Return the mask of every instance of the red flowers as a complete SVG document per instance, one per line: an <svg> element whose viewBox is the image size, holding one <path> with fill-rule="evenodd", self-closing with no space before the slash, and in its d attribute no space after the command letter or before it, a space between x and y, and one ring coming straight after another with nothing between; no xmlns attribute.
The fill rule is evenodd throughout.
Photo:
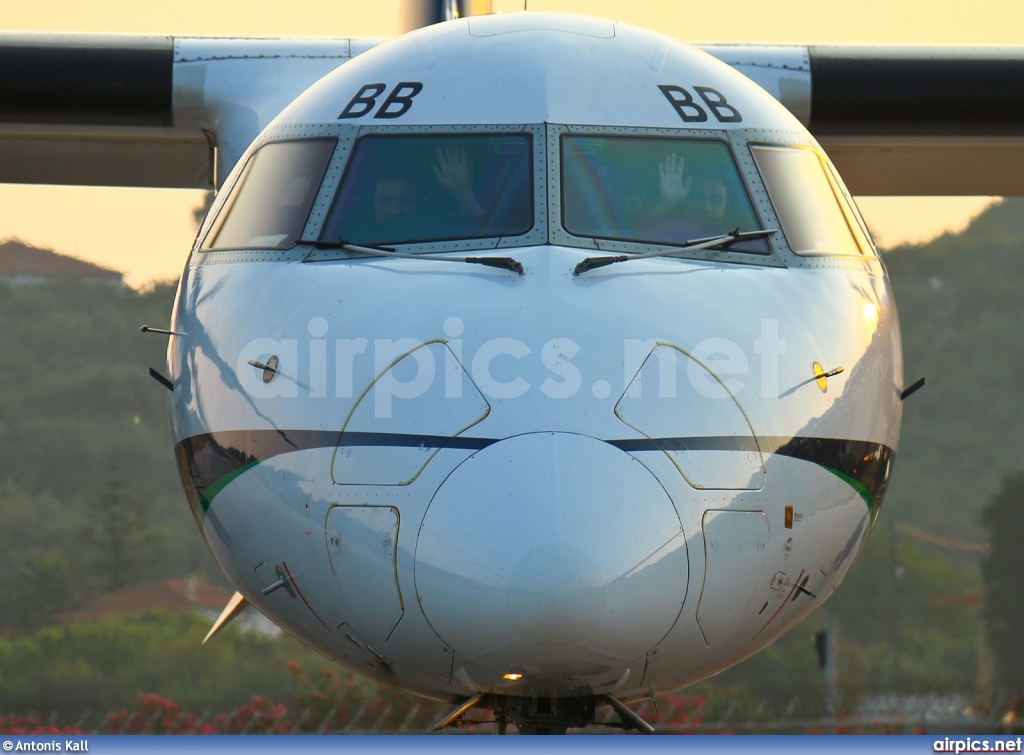
<svg viewBox="0 0 1024 755"><path fill-rule="evenodd" d="M29 716L0 716L0 734L5 735L54 735L83 734L80 730L72 726L43 725L40 715L31 715Z"/></svg>

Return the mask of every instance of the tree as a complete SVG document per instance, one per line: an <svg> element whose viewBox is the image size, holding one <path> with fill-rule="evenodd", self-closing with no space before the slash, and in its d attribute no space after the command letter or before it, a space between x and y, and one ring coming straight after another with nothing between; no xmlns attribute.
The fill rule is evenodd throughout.
<svg viewBox="0 0 1024 755"><path fill-rule="evenodd" d="M5 592L6 616L4 627L7 632L15 634L34 631L52 624L58 616L76 607L79 599L78 579L68 560L61 554L52 553L29 559L17 565L13 571L10 589Z"/></svg>
<svg viewBox="0 0 1024 755"><path fill-rule="evenodd" d="M981 521L990 533L990 552L982 562L982 572L985 588L985 602L983 613L991 646L996 659L997 679L1010 687L1012 692L1020 692L1024 687L1024 657L1021 630L1024 625L1024 515L1024 471L1003 478L1001 488L982 513Z"/></svg>
<svg viewBox="0 0 1024 755"><path fill-rule="evenodd" d="M93 546L92 562L95 566L101 589L112 592L135 582L144 566L148 565L150 547L154 538L147 524L146 512L141 499L131 493L122 479L112 478L101 493L86 501L86 521L82 534L84 540Z"/></svg>

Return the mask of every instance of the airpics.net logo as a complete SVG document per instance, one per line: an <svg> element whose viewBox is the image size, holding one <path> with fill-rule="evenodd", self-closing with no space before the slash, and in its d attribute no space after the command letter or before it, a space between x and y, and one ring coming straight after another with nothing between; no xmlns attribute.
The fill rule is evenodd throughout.
<svg viewBox="0 0 1024 755"><path fill-rule="evenodd" d="M776 319L761 319L760 334L745 347L727 338L707 338L686 351L660 338L624 338L619 346L603 344L601 358L588 360L578 340L558 336L532 345L517 337L495 337L467 347L464 320L453 316L443 321L443 336L429 342L414 338L330 338L328 321L318 316L307 321L308 340L257 338L244 345L236 359L236 371L243 390L255 399L304 398L359 398L372 393L375 417L391 417L397 401L409 401L429 394L449 399L460 399L475 390L488 400L507 400L540 395L550 399L570 399L588 392L595 398L617 400L627 391L630 397L653 396L672 400L691 390L706 399L729 399L748 387L768 398L779 397L779 363L787 348ZM582 363L608 365L607 374L584 374ZM751 375L756 374L757 385L748 385Z"/></svg>
<svg viewBox="0 0 1024 755"><path fill-rule="evenodd" d="M946 737L935 740L933 744L933 751L937 753L957 753L1022 752L1022 737L1002 738L954 737Z"/></svg>

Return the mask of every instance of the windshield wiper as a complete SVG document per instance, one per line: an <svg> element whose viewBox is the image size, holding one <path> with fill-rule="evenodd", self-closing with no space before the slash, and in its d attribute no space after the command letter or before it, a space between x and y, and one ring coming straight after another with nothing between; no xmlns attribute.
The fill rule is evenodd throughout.
<svg viewBox="0 0 1024 755"><path fill-rule="evenodd" d="M299 243L304 243L323 248L341 249L350 252L380 257L393 257L413 259L458 262L483 265L511 271L521 275L525 272L523 265L512 257L462 257L445 254L416 254L399 252L390 247L357 245L351 244L341 239L337 241L315 240L300 240Z"/></svg>
<svg viewBox="0 0 1024 755"><path fill-rule="evenodd" d="M582 273L592 269L620 262L632 260L669 256L683 252L710 249L727 249L734 243L750 239L763 238L776 233L778 229L771 229L743 232L736 229L724 235L687 241L681 244L641 254L629 254L595 257L587 257L574 267L574 275L578 276Z"/></svg>

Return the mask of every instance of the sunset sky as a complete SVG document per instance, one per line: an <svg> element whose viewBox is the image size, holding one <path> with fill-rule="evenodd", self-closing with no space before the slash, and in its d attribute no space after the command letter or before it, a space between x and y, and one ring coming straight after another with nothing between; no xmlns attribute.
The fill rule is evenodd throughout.
<svg viewBox="0 0 1024 755"><path fill-rule="evenodd" d="M573 12L614 18L658 31L684 41L786 43L1024 44L1024 6L1017 0L870 0L841 4L810 0L686 2L675 0L528 0L528 10ZM191 209L203 199L201 191L0 185L0 239L11 236L124 271L131 285L178 276L194 234ZM91 0L4 0L0 5L0 31L227 36L289 36L388 37L398 32L399 1L297 0L287 3L254 0L248 3L193 0ZM949 228L960 228L990 200L983 198L865 198L859 204L882 245L929 238ZM495 11L520 11L524 3L494 0Z"/></svg>

